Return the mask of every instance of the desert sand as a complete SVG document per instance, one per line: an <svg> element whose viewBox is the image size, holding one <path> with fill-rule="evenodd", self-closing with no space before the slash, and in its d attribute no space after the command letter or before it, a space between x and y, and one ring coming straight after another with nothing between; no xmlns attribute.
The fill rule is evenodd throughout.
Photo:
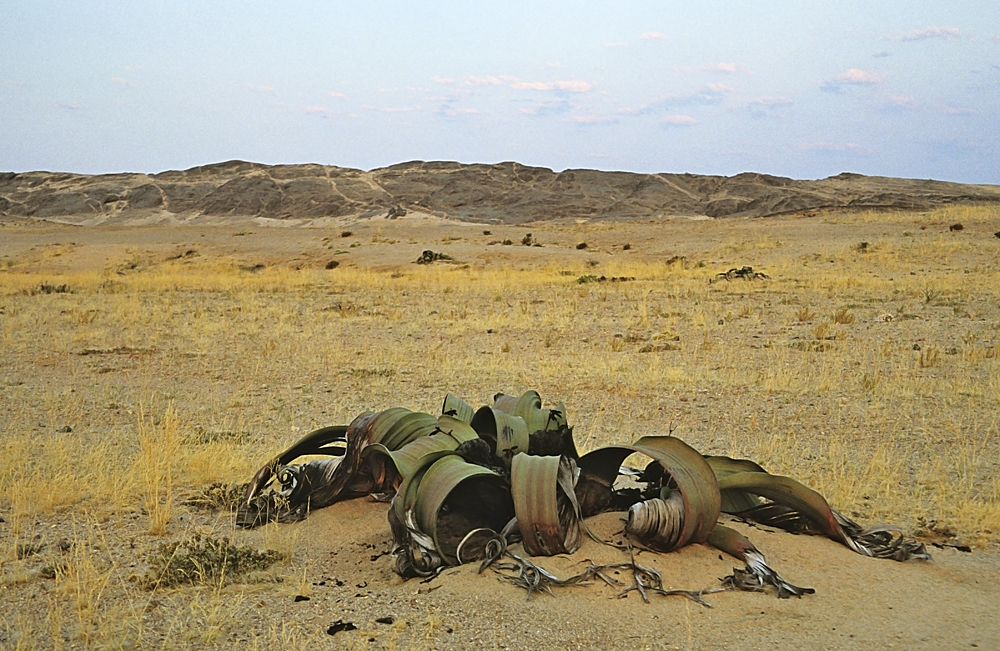
<svg viewBox="0 0 1000 651"><path fill-rule="evenodd" d="M845 649L1000 649L1000 554L995 537L979 535L971 551L959 551L972 533L947 534L916 526L916 517L900 524L926 541L934 559L901 563L862 557L830 540L738 524L786 579L817 593L781 601L772 593L706 593L707 607L680 596L642 598L601 583L529 596L494 573L467 566L447 570L431 581L401 580L393 573L386 505L362 498L314 512L302 523L239 531L227 510L204 511L182 503L198 486L178 486L173 516L164 536L152 536L142 508L105 512L85 501L19 517L3 505L0 544L5 549L0 646L7 648L255 648L278 645L301 648L444 649ZM745 263L770 273L772 283L716 280L710 291L735 293L736 305L770 305L795 294L811 268L864 242L891 244L909 238L963 237L992 247L1000 215L981 212L958 233L949 230L952 215L881 218L840 213L726 220L684 217L606 224L594 219L486 227L415 210L393 221L379 215L288 226L261 217L232 218L224 223L76 226L10 216L0 226L0 259L12 261L2 273L137 274L168 262L226 260L247 269L356 270L406 275L424 250L445 251L454 261L437 263L441 270L519 268L611 271L617 262L705 261L699 288L717 272ZM803 412L796 428L819 433L825 408L848 413L844 395L783 397L749 386L739 391L664 387L661 396L614 395L609 388L574 386L567 396L551 369L536 378L524 374L496 387L495 372L441 378L417 356L439 344L433 333L379 334L340 330L345 349L365 340L405 348L414 366L383 375L320 369L305 360L269 361L250 386L226 351L187 346L182 333L147 347L142 343L93 344L79 324L55 320L37 323L38 348L8 330L1 370L0 413L18 428L33 428L43 445L61 425L87 440L134 429L141 395L169 394L183 422L191 424L206 404L237 400L254 445L246 450L245 467L254 468L309 429L396 404L432 411L448 389L478 406L496 392L538 388L546 400L565 400L581 447L590 448L601 430L623 420L635 434L675 432L705 452L728 452L726 440L754 411L778 424L782 407ZM128 580L148 568L147 555L162 543L194 534L227 536L240 544L285 549L291 559L256 579L149 591ZM695 590L713 587L740 562L702 544L667 554L639 553L635 561L659 569L667 587ZM625 561L622 552L587 540L576 554L534 560L559 576L575 574L588 559L598 564ZM719 315L719 336L751 352L760 338L788 337L749 316ZM986 248L923 264L925 277L965 267L975 277L993 278ZM984 472L996 474L996 398L969 401L986 431ZM935 335L943 348L960 334L932 331L935 316L925 316L918 336L891 329L901 349ZM997 309L977 304L975 286L965 296L983 324L979 342L996 329ZM60 562L92 569L90 582L46 574L44 569ZM562 332L559 347L612 339L580 327ZM604 514L589 523L597 534L610 538L621 530L620 514ZM207 311L227 309L222 299L180 293L166 300L197 301ZM367 300L335 286L319 302L337 305ZM25 300L13 295L0 300L0 319L11 321ZM871 328L883 306L853 307L866 324L846 327ZM916 420L944 409L968 409L927 398ZM68 416L52 397L71 393L79 407ZM463 345L492 352L485 329ZM11 550L27 541L45 547L20 559ZM671 293L662 304L684 311L686 298ZM405 314L417 296L395 298ZM803 263L775 273L779 259ZM899 274L916 274L918 267L900 263ZM70 586L91 585L93 593L75 594ZM541 247L519 245L528 232ZM39 299L74 301L69 294Z"/></svg>

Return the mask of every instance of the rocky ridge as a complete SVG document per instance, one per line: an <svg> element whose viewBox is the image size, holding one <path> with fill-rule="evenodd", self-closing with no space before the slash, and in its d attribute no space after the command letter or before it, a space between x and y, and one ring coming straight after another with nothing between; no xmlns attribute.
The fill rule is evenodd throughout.
<svg viewBox="0 0 1000 651"><path fill-rule="evenodd" d="M577 219L613 221L689 217L757 217L829 209L930 209L956 203L1000 203L1000 186L843 174L819 180L798 180L747 172L732 177L667 173L649 174L573 169L560 172L516 163L480 164L414 161L368 171L315 164L273 166L241 161L232 161L177 171L91 175L46 172L0 173L0 218L21 218L79 224L128 223L205 220L224 221L240 217L312 221L330 218L397 217L409 212L468 222L517 224L535 221Z"/></svg>

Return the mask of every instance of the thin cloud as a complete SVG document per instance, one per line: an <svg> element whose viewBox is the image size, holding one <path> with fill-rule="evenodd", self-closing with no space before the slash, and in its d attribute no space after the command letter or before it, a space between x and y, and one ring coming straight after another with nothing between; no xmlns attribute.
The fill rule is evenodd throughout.
<svg viewBox="0 0 1000 651"><path fill-rule="evenodd" d="M108 80L112 83L119 85L123 87L134 87L135 84L126 80L125 78L121 77L113 77Z"/></svg>
<svg viewBox="0 0 1000 651"><path fill-rule="evenodd" d="M749 99L744 102L744 106L754 117L762 117L767 116L779 109L793 105L793 101L785 97L775 96L764 96Z"/></svg>
<svg viewBox="0 0 1000 651"><path fill-rule="evenodd" d="M74 101L68 102L57 102L53 105L57 108L69 110L79 110L82 108L80 104Z"/></svg>
<svg viewBox="0 0 1000 651"><path fill-rule="evenodd" d="M271 93L275 92L275 88L271 86L267 85L259 85L248 83L246 85L246 89L253 92L266 93Z"/></svg>
<svg viewBox="0 0 1000 651"><path fill-rule="evenodd" d="M440 114L451 118L474 115L478 115L481 113L478 109L466 107L467 108L450 108L440 111Z"/></svg>
<svg viewBox="0 0 1000 651"><path fill-rule="evenodd" d="M855 68L851 68L846 71L835 76L833 81L839 84L864 85L869 85L881 83L885 79L882 75Z"/></svg>
<svg viewBox="0 0 1000 651"><path fill-rule="evenodd" d="M340 92L331 90L332 91L327 91L326 95L331 97L338 98L342 98L346 97L345 94Z"/></svg>
<svg viewBox="0 0 1000 651"><path fill-rule="evenodd" d="M764 108L783 106L787 106L792 104L792 100L784 97L765 96L763 97L751 98L745 101L746 105L751 106L766 107Z"/></svg>
<svg viewBox="0 0 1000 651"><path fill-rule="evenodd" d="M528 90L546 92L552 92L585 93L593 90L593 86L589 82L578 80L532 81L526 81L510 76L471 76L466 78L464 84L475 86L506 86L515 90Z"/></svg>
<svg viewBox="0 0 1000 651"><path fill-rule="evenodd" d="M848 86L870 86L882 83L885 79L884 75L855 68L851 68L833 77L822 85L822 89L830 91L837 91L843 87Z"/></svg>
<svg viewBox="0 0 1000 651"><path fill-rule="evenodd" d="M638 116L659 113L682 106L701 105L713 105L721 103L725 94L734 92L733 88L725 84L711 83L691 93L669 95L643 104L636 107L629 107L620 109L616 112L621 115L631 115Z"/></svg>
<svg viewBox="0 0 1000 651"><path fill-rule="evenodd" d="M518 81L517 79L506 76L470 76L465 79L465 85L480 86L497 86L508 85Z"/></svg>
<svg viewBox="0 0 1000 651"><path fill-rule="evenodd" d="M740 63L724 62L713 63L702 67L702 69L706 71L711 71L727 73L736 73L740 72L745 73L749 73L749 70L746 65Z"/></svg>
<svg viewBox="0 0 1000 651"><path fill-rule="evenodd" d="M682 114L667 115L660 121L662 125L672 127L690 127L698 124L698 120L690 115Z"/></svg>
<svg viewBox="0 0 1000 651"><path fill-rule="evenodd" d="M894 40L909 41L913 41L924 40L934 38L957 39L962 37L962 32L958 28L950 27L928 26L927 28L914 30L901 34L891 36Z"/></svg>
<svg viewBox="0 0 1000 651"><path fill-rule="evenodd" d="M732 92L735 92L735 89L725 84L719 83L710 83L705 85L705 90L712 94L720 94Z"/></svg>
<svg viewBox="0 0 1000 651"><path fill-rule="evenodd" d="M669 40L670 37L666 34L658 31L649 31L641 34L639 38L643 40Z"/></svg>
<svg viewBox="0 0 1000 651"><path fill-rule="evenodd" d="M960 115L958 116L974 115L982 112L978 109L957 107L944 107L939 111L943 114L948 115Z"/></svg>
<svg viewBox="0 0 1000 651"><path fill-rule="evenodd" d="M361 108L371 111L390 114L397 113L402 113L418 111L423 109L419 105L415 106L393 107L386 107L371 105L363 105Z"/></svg>
<svg viewBox="0 0 1000 651"><path fill-rule="evenodd" d="M300 107L302 112L307 115L328 119L334 115L334 112L324 106L316 105L309 105Z"/></svg>
<svg viewBox="0 0 1000 651"><path fill-rule="evenodd" d="M566 80L564 81L542 82L535 81L531 82L517 81L510 84L511 88L518 90L555 91L573 92L574 93L589 92L592 88L591 84L578 80Z"/></svg>
<svg viewBox="0 0 1000 651"><path fill-rule="evenodd" d="M561 115L571 111L571 106L569 102L565 100L558 100L560 101L548 102L519 109L520 114L531 117L544 117L552 115Z"/></svg>
<svg viewBox="0 0 1000 651"><path fill-rule="evenodd" d="M889 98L888 102L891 107L898 108L915 108L918 106L918 102L914 97L910 96L897 95Z"/></svg>
<svg viewBox="0 0 1000 651"><path fill-rule="evenodd" d="M595 115L577 115L569 118L568 121L583 126L602 126L616 124L620 121L619 118L611 116Z"/></svg>
<svg viewBox="0 0 1000 651"><path fill-rule="evenodd" d="M450 85L454 84L456 80L454 78L446 77L434 76L436 77L432 77L432 81L439 84L446 85Z"/></svg>
<svg viewBox="0 0 1000 651"><path fill-rule="evenodd" d="M717 62L715 63L705 64L699 67L687 66L673 66L669 69L673 72L681 74L690 74L700 72L719 72L729 74L741 73L750 74L750 70L745 64L728 62Z"/></svg>

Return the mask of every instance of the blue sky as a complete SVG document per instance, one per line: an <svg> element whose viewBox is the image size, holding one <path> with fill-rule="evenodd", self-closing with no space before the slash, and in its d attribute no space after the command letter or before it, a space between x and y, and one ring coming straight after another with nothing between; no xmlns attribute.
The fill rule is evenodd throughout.
<svg viewBox="0 0 1000 651"><path fill-rule="evenodd" d="M43 170L97 173L128 171L155 172L235 159L271 164L311 162L367 169L415 159L489 163L509 160L561 170L571 168L729 175L749 171L801 178L820 178L842 172L1000 184L1000 10L994 0L978 2L751 2L445 2L254 2L3 0L0 13L0 170Z"/></svg>

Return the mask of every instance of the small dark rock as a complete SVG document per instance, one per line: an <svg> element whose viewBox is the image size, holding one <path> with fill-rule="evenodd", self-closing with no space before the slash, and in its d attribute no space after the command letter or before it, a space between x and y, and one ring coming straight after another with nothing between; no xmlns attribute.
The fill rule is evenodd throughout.
<svg viewBox="0 0 1000 651"><path fill-rule="evenodd" d="M299 594L301 595L296 595L294 598L294 602L310 601L310 597L303 595Z"/></svg>
<svg viewBox="0 0 1000 651"><path fill-rule="evenodd" d="M327 634L331 636L343 631L350 631L357 630L357 627L351 622L346 622L342 620L338 620L328 627Z"/></svg>
<svg viewBox="0 0 1000 651"><path fill-rule="evenodd" d="M582 250L586 249L588 245L584 242L582 242L578 244L577 243L576 248L578 250Z"/></svg>
<svg viewBox="0 0 1000 651"><path fill-rule="evenodd" d="M73 430L71 426L67 425L62 427L57 430L58 433L71 433Z"/></svg>
<svg viewBox="0 0 1000 651"><path fill-rule="evenodd" d="M386 616L384 617L380 617L374 620L377 623L382 624L389 625L393 624L395 620L392 616Z"/></svg>
<svg viewBox="0 0 1000 651"><path fill-rule="evenodd" d="M332 260L325 264L325 269L329 270L337 268L339 265L339 261L335 260Z"/></svg>
<svg viewBox="0 0 1000 651"><path fill-rule="evenodd" d="M961 231L965 228L964 227L961 223L955 223L950 226L949 229L952 232L956 232Z"/></svg>

